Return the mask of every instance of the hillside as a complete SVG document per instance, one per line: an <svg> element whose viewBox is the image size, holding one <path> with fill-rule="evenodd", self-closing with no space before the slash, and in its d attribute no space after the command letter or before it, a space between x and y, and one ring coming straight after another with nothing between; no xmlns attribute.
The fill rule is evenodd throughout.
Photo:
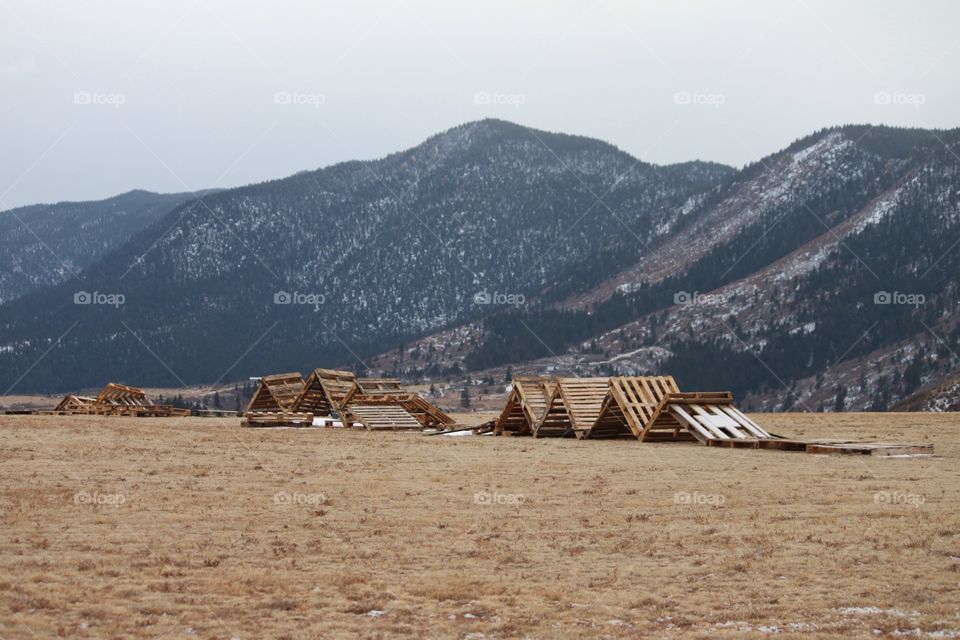
<svg viewBox="0 0 960 640"><path fill-rule="evenodd" d="M635 263L652 239L685 222L700 196L734 173L729 167L697 162L662 167L645 163L598 140L537 131L502 121L486 120L454 128L409 150L372 162L350 162L272 182L219 192L181 205L87 269L80 281L52 287L0 307L0 382L11 384L32 365L18 385L19 391L62 389L99 385L106 379L134 380L144 385L186 384L336 363L359 367L357 360L425 334L485 316L501 300L584 291ZM74 305L77 291L122 296L123 305ZM274 304L290 300L309 304ZM483 304L485 292L494 304Z"/></svg>
<svg viewBox="0 0 960 640"><path fill-rule="evenodd" d="M688 388L732 389L747 408L762 410L890 409L898 406L951 407L960 341L956 304L960 269L960 132L849 126L821 130L739 171L701 161L663 167L645 163L602 141L539 131L496 120L464 124L378 161L350 162L184 202L89 265L78 281L44 288L0 307L0 381L23 392L95 387L110 379L160 386L221 382L271 372L335 366L403 376L412 381L473 379L500 382L511 372L577 375L671 372ZM121 296L123 304L73 304L76 292Z"/></svg>
<svg viewBox="0 0 960 640"><path fill-rule="evenodd" d="M644 253L635 264L588 291L556 301L546 296L521 309L500 312L468 327L430 337L410 347L402 358L394 351L375 359L377 369L408 372L472 370L476 378L499 379L509 366L515 372L566 372L578 375L668 371L692 388L730 388L755 409L886 409L956 370L959 333L956 320L958 255L953 249L960 230L960 176L957 163L958 133L845 126L816 133L743 170L703 196L692 213L693 221Z"/></svg>
<svg viewBox="0 0 960 640"><path fill-rule="evenodd" d="M104 200L87 202L64 202L47 205L33 205L0 212L0 305L32 291L77 277L87 267L169 212L176 206L192 198L192 194L161 194L142 191L133 191Z"/></svg>

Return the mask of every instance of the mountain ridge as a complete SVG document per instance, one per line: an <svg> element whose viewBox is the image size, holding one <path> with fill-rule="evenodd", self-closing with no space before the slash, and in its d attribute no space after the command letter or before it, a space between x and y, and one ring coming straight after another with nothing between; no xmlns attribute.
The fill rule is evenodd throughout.
<svg viewBox="0 0 960 640"><path fill-rule="evenodd" d="M533 130L497 119L462 124L379 160L351 161L206 196L179 206L83 273L90 287L113 283L121 271L131 299L123 309L84 309L80 333L54 349L23 318L54 336L68 329L67 287L0 310L0 365L12 371L48 346L56 356L25 385L93 386L105 376L141 376L150 384L203 381L328 364L415 378L502 374L506 367L532 372L565 369L582 375L673 370L689 385L728 384L754 408L778 408L787 397L820 407L817 371L909 340L923 341L922 326L953 310L948 295L929 293L929 305L915 312L895 307L865 307L871 270L883 270L888 283L909 283L922 269L949 292L956 283L942 271L955 263L949 249L939 265L909 256L943 244L956 232L957 176L947 144L957 145L960 129L939 131L851 125L823 128L739 170L697 161L661 166L643 162L603 141ZM905 367L891 366L901 378L866 375L859 391L840 365L849 408L889 407L954 370L951 358L932 358L929 344L904 382ZM324 301L312 307L272 305L276 293L319 295ZM865 338L836 322L851 311L878 324L863 326ZM890 224L910 225L920 216L933 220L929 230L897 235ZM732 297L729 304L708 298L689 305L673 300L680 293ZM736 363L735 373L690 366L699 360ZM883 256L891 237L910 245L894 252L908 267ZM949 342L956 339L952 322L934 324ZM496 305L497 294L523 303ZM145 355L152 365L128 366ZM857 243L857 256L851 256L846 243ZM474 297L493 293L493 304ZM85 325L93 314L100 328ZM769 272L789 267L790 276ZM111 354L98 363L92 353ZM94 361L81 364L74 352Z"/></svg>

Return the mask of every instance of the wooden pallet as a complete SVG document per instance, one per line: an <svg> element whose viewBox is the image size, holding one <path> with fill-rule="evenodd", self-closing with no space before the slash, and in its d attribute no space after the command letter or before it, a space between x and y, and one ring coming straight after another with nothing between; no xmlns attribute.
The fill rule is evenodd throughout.
<svg viewBox="0 0 960 640"><path fill-rule="evenodd" d="M369 430L421 430L421 425L419 421L402 407L394 402L381 399L359 397L351 404L347 406L345 410L349 421L358 422Z"/></svg>
<svg viewBox="0 0 960 640"><path fill-rule="evenodd" d="M673 376L635 376L633 377L612 377L609 381L609 392L602 405L599 416L587 433L588 438L610 438L625 437L640 438L646 432L648 441L664 440L693 440L692 436L687 436L686 429L670 416L665 416L657 422L663 407L663 400L669 393L680 393Z"/></svg>
<svg viewBox="0 0 960 640"><path fill-rule="evenodd" d="M74 395L68 395L53 409L54 415L68 415L73 412L77 412L94 404L98 399L94 397Z"/></svg>
<svg viewBox="0 0 960 640"><path fill-rule="evenodd" d="M303 389L304 383L303 376L298 372L265 376L260 378L258 386L246 408L246 412L281 412L291 410L296 399Z"/></svg>
<svg viewBox="0 0 960 640"><path fill-rule="evenodd" d="M511 391L508 397L504 408L496 422L493 431L495 435L515 435L522 436L531 435L545 412L555 385L551 379L540 376L519 376L513 378Z"/></svg>
<svg viewBox="0 0 960 640"><path fill-rule="evenodd" d="M934 454L934 444L910 444L873 442L817 441L806 442L806 452L816 454L868 455L879 457L902 456L929 456Z"/></svg>
<svg viewBox="0 0 960 640"><path fill-rule="evenodd" d="M608 378L568 378L557 378L545 411L533 433L534 437L552 437L575 436L582 439L599 416L609 386Z"/></svg>
<svg viewBox="0 0 960 640"><path fill-rule="evenodd" d="M423 428L442 428L456 424L456 420L451 416L423 398L415 393L411 393L398 398L400 406L416 418Z"/></svg>
<svg viewBox="0 0 960 640"><path fill-rule="evenodd" d="M707 446L733 448L766 449L788 451L805 451L807 443L803 441L778 438L774 437L769 439L757 438L750 438L738 439L734 438L722 439L710 439L706 441Z"/></svg>
<svg viewBox="0 0 960 640"><path fill-rule="evenodd" d="M297 412L307 412L319 416L342 417L345 397L357 386L356 377L352 372L327 369L315 369L307 379L300 394L294 403L292 409Z"/></svg>
<svg viewBox="0 0 960 640"><path fill-rule="evenodd" d="M396 378L360 378L356 380L359 392L366 394L377 392L387 392L391 391L402 392L404 391L400 380Z"/></svg>
<svg viewBox="0 0 960 640"><path fill-rule="evenodd" d="M199 409L194 411L198 417L235 417L242 414L234 410L218 409Z"/></svg>
<svg viewBox="0 0 960 640"><path fill-rule="evenodd" d="M245 412L244 419L240 424L245 427L307 427L312 426L314 415L307 413L285 412L255 412Z"/></svg>
<svg viewBox="0 0 960 640"><path fill-rule="evenodd" d="M94 401L98 405L131 406L144 406L149 404L146 398L146 394L142 389L131 387L116 383L108 383L98 395Z"/></svg>
<svg viewBox="0 0 960 640"><path fill-rule="evenodd" d="M401 407L416 418L423 428L442 428L456 423L454 418L423 398L418 394L403 388L400 380L395 378L361 378L356 381L339 401L338 405L345 408L361 399L367 405L378 404L383 405L394 404Z"/></svg>
<svg viewBox="0 0 960 640"><path fill-rule="evenodd" d="M661 415L668 414L685 427L692 436L707 446L713 441L780 440L767 432L734 406L731 392L699 392L697 393L670 393L664 397ZM654 430L655 424L651 424L647 432ZM640 440L644 440L643 433Z"/></svg>
<svg viewBox="0 0 960 640"><path fill-rule="evenodd" d="M38 412L43 415L87 415L133 417L182 417L190 415L190 410L178 408L168 405L158 405L150 403L143 390L116 383L108 383L96 397L67 395L53 410Z"/></svg>

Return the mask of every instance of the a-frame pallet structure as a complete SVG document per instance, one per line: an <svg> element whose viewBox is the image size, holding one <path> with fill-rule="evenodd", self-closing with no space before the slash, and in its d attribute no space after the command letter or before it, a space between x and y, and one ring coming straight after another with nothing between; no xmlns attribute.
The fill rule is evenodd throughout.
<svg viewBox="0 0 960 640"><path fill-rule="evenodd" d="M640 376L636 377L612 377L609 381L609 394L605 397L599 416L587 434L587 438L608 438L625 437L640 438L646 428L654 424L660 416L663 408L663 400L668 394L680 392L677 384L672 376ZM656 432L650 435L649 441L653 441L662 436L666 436L666 431L673 431L670 436L662 439L677 440L693 440L693 436L687 436L684 427L665 416L661 420Z"/></svg>
<svg viewBox="0 0 960 640"><path fill-rule="evenodd" d="M265 376L260 378L258 386L247 407L244 415L243 426L277 427L282 426L304 426L312 424L313 416L307 413L293 411L293 407L304 386L304 380L299 372Z"/></svg>
<svg viewBox="0 0 960 640"><path fill-rule="evenodd" d="M549 401L552 395L555 384L550 378L539 376L518 376L513 378L511 391L508 397L504 408L494 425L493 434L498 435L507 435L528 436L532 434L546 410Z"/></svg>
<svg viewBox="0 0 960 640"><path fill-rule="evenodd" d="M303 390L304 382L302 375L297 372L271 375L260 378L257 388L246 408L246 412L278 412L291 410L296 399Z"/></svg>
<svg viewBox="0 0 960 640"><path fill-rule="evenodd" d="M534 437L572 437L583 438L595 422L599 415L608 390L608 378L580 378L564 377L556 379L554 388L543 415L533 432Z"/></svg>
<svg viewBox="0 0 960 640"><path fill-rule="evenodd" d="M310 413L317 416L344 418L344 400L357 384L356 376L352 372L346 371L318 368L313 371L305 382L302 390L292 406L292 410L296 412Z"/></svg>

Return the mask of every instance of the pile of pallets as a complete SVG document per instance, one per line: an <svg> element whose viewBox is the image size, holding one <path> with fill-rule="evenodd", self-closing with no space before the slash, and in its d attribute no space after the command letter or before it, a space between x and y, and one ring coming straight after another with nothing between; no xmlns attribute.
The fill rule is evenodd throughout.
<svg viewBox="0 0 960 640"><path fill-rule="evenodd" d="M706 446L870 455L932 455L933 445L921 445L814 440L809 441L793 440L769 433L735 406L733 396L729 391L713 392L681 392L672 376L643 376L599 378L579 378L526 376L514 379L513 387L493 431L495 435L546 437L574 437L583 439L625 438L648 442L698 442Z"/></svg>
<svg viewBox="0 0 960 640"><path fill-rule="evenodd" d="M357 378L353 372L320 368L314 370L305 381L298 372L263 377L245 413L244 426L308 426L313 424L315 418L333 424L362 427L368 430L395 430L446 429L456 424L453 418L414 392L403 388L400 380L392 378Z"/></svg>
<svg viewBox="0 0 960 640"><path fill-rule="evenodd" d="M86 415L144 417L183 417L191 415L189 410L166 405L159 405L151 403L143 390L116 383L108 383L96 397L73 395L67 395L53 410L36 412L41 415Z"/></svg>

